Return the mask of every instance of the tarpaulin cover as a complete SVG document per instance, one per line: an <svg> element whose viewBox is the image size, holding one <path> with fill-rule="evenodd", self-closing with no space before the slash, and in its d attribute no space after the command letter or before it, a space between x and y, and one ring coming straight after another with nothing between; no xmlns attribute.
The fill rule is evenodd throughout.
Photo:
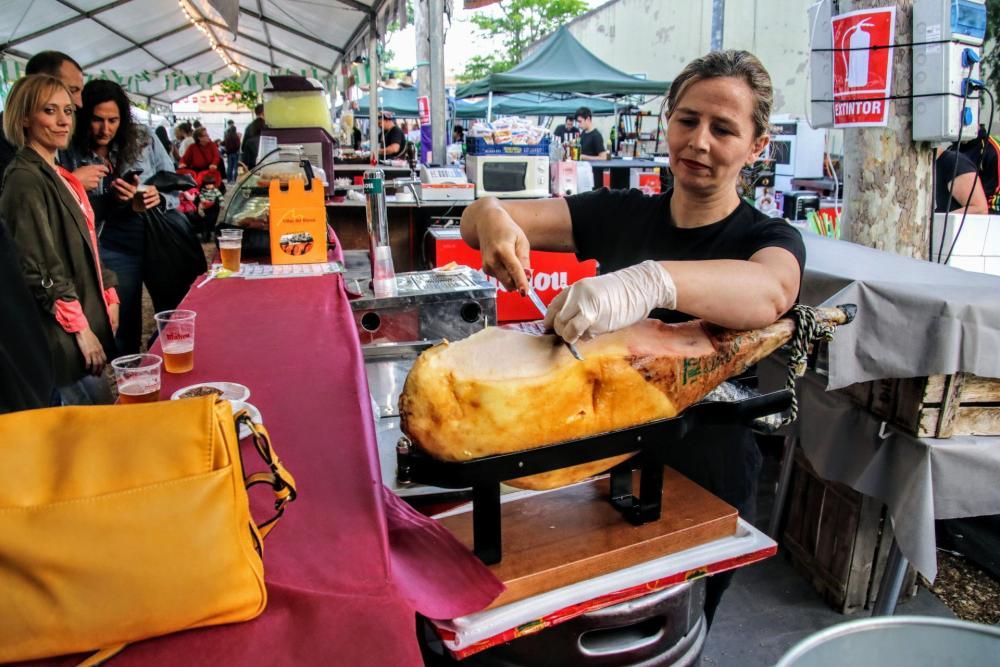
<svg viewBox="0 0 1000 667"><path fill-rule="evenodd" d="M664 95L670 82L654 81L630 75L607 64L581 45L566 27L561 27L539 48L511 70L486 77L459 87L455 97L462 98L484 95L490 92L530 92L573 93L597 95L626 95L631 94Z"/></svg>

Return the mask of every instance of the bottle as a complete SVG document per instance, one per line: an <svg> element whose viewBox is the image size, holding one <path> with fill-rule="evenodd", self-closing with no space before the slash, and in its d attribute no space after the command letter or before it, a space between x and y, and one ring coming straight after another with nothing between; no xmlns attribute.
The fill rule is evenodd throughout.
<svg viewBox="0 0 1000 667"><path fill-rule="evenodd" d="M616 127L612 126L610 130L609 136L610 144L610 153L613 155L617 153L616 136Z"/></svg>

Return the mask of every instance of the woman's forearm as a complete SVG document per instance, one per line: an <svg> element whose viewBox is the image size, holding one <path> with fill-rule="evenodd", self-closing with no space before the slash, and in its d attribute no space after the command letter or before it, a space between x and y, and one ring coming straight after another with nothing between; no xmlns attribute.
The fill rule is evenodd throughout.
<svg viewBox="0 0 1000 667"><path fill-rule="evenodd" d="M706 261L673 261L661 262L673 278L677 291L677 310L728 328L743 330L770 325L793 306L798 292L797 265L794 272L778 270L757 262L733 260L710 260Z"/></svg>

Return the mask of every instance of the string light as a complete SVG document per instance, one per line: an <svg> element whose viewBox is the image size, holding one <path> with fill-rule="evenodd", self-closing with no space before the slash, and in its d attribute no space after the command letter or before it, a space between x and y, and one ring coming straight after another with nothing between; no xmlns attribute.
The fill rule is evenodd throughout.
<svg viewBox="0 0 1000 667"><path fill-rule="evenodd" d="M189 10L185 0L178 0L178 4L189 22L205 35L211 47L230 70L237 75L241 73L242 68L230 58L226 51L221 47L210 30L206 27L203 19L196 18Z"/></svg>

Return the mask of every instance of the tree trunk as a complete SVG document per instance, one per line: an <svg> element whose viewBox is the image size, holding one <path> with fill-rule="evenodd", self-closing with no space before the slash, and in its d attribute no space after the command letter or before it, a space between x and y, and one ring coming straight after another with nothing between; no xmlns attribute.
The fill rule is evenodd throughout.
<svg viewBox="0 0 1000 667"><path fill-rule="evenodd" d="M887 127L846 129L844 145L844 227L847 239L860 244L906 256L929 259L929 222L933 212L933 149L927 142L912 142L912 102L908 99L892 99L890 103ZM843 11L896 5L896 43L911 43L913 0L852 0L841 5ZM910 48L896 48L893 57L892 96L908 96L911 92L912 55Z"/></svg>

